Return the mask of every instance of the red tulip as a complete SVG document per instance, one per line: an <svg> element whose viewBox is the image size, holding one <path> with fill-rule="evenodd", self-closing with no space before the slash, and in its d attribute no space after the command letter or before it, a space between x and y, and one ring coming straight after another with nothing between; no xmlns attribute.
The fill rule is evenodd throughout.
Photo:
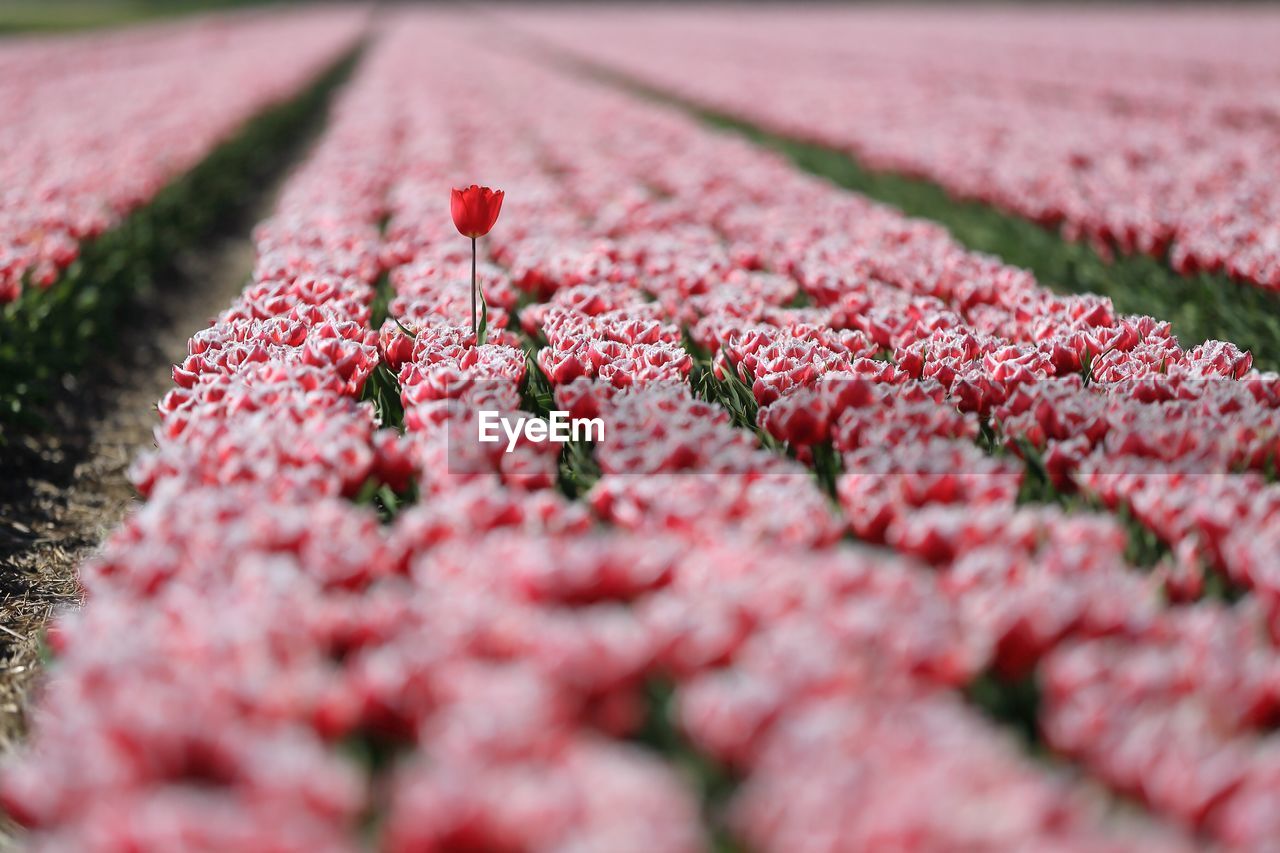
<svg viewBox="0 0 1280 853"><path fill-rule="evenodd" d="M504 195L503 191L472 185L464 189L453 188L451 192L451 212L455 225L461 234L472 240L471 302L472 312L472 328L477 345L483 345L487 338L487 304L478 285L476 270L477 263L476 240L489 232L497 220ZM479 302L481 314L477 315L477 302Z"/></svg>
<svg viewBox="0 0 1280 853"><path fill-rule="evenodd" d="M505 192L473 184L465 189L453 188L451 194L451 213L455 225L461 234L474 240L487 234L492 228L498 218Z"/></svg>

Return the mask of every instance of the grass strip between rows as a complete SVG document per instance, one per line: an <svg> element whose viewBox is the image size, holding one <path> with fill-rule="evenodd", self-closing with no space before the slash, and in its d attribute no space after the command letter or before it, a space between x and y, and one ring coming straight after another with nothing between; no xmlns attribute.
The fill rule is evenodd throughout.
<svg viewBox="0 0 1280 853"><path fill-rule="evenodd" d="M729 768L699 752L680 730L675 720L675 685L664 679L654 678L645 685L645 702L647 713L641 729L633 736L632 741L660 754L678 770L694 787L702 808L702 821L711 834L712 853L742 853L745 849L726 826L725 813L740 782Z"/></svg>

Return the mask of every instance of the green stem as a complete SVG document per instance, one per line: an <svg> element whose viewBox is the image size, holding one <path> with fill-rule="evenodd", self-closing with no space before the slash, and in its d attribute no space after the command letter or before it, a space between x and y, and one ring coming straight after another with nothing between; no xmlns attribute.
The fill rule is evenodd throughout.
<svg viewBox="0 0 1280 853"><path fill-rule="evenodd" d="M478 339L479 329L479 325L477 309L477 254L476 237L471 237L472 247L471 286L471 306L473 333Z"/></svg>

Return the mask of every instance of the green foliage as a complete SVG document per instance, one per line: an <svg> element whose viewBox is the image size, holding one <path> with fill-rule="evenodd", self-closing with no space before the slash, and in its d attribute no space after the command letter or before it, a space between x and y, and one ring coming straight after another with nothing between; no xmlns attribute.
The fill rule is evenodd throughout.
<svg viewBox="0 0 1280 853"><path fill-rule="evenodd" d="M0 0L0 34L27 32L57 32L128 25L159 18L165 18L211 10L263 5L269 0Z"/></svg>
<svg viewBox="0 0 1280 853"><path fill-rule="evenodd" d="M480 310L480 317L476 333L476 342L478 346L486 345L488 336L488 317L487 302L482 289L477 286L477 292Z"/></svg>
<svg viewBox="0 0 1280 853"><path fill-rule="evenodd" d="M363 391L363 399L373 402L380 427L394 428L403 434L404 428L404 412L398 379L385 363L379 363L366 382Z"/></svg>
<svg viewBox="0 0 1280 853"><path fill-rule="evenodd" d="M595 458L592 444L584 441L570 441L564 446L558 471L558 487L571 500L582 499L603 474Z"/></svg>
<svg viewBox="0 0 1280 853"><path fill-rule="evenodd" d="M718 853L736 853L744 848L729 832L724 820L724 810L740 782L730 769L697 751L675 724L675 688L670 681L655 677L645 684L646 714L642 727L632 740L658 753L682 775L697 794L702 805L704 823L712 832L712 849Z"/></svg>
<svg viewBox="0 0 1280 853"><path fill-rule="evenodd" d="M372 403L380 427L397 430L403 435L405 428L405 416L398 376L384 363L379 363L369 377L362 391L362 399ZM369 477L355 498L355 503L373 507L385 523L391 523L404 508L417 503L419 498L419 487L416 481L411 481L405 489L399 492L376 477ZM384 273L376 283L374 299L371 304L371 327L378 330L389 316L389 304L394 294L388 276ZM411 338L415 337L413 332L396 319L400 332Z"/></svg>
<svg viewBox="0 0 1280 853"><path fill-rule="evenodd" d="M990 671L977 676L965 689L965 695L969 702L981 710L989 717L1007 725L1018 734L1026 746L1042 757L1048 753L1039 736L1038 719L1041 700L1041 691L1034 674L1011 677Z"/></svg>
<svg viewBox="0 0 1280 853"><path fill-rule="evenodd" d="M750 388L733 371L725 371L723 379L716 378L711 362L699 359L695 356L690 377L690 383L696 395L705 401L718 404L728 412L735 426L755 432L763 444L772 449L776 449L778 443L766 432L757 426L758 404Z"/></svg>
<svg viewBox="0 0 1280 853"><path fill-rule="evenodd" d="M380 362L368 379L363 390L362 398L372 402L380 425L384 427L398 429L402 434L404 430L404 410L398 378L384 362ZM394 295L388 275L384 273L376 283L374 299L371 304L371 327L378 330L389 316L389 304ZM416 336L396 318L396 323L401 333L410 338Z"/></svg>
<svg viewBox="0 0 1280 853"><path fill-rule="evenodd" d="M90 359L108 352L121 335L129 333L127 309L171 269L176 253L206 237L257 194L262 181L285 165L304 123L320 115L329 95L356 61L354 52L336 64L301 95L256 117L191 171L169 184L149 203L109 231L82 245L80 258L47 290L29 283L18 301L0 308L0 445L6 428L40 426L39 409L57 394L66 376L82 369Z"/></svg>
<svg viewBox="0 0 1280 853"><path fill-rule="evenodd" d="M558 468L558 489L572 501L583 497L603 474L596 460L592 443L585 441L570 441L563 446ZM520 333L526 356L526 374L522 389L523 408L546 420L555 408L554 389L536 361L536 354L539 347L537 342ZM518 323L514 322L510 325L513 330L518 328Z"/></svg>

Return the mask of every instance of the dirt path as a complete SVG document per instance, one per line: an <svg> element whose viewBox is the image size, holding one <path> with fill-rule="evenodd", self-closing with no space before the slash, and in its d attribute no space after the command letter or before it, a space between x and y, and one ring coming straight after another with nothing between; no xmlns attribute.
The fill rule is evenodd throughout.
<svg viewBox="0 0 1280 853"><path fill-rule="evenodd" d="M61 390L50 428L35 436L17 437L0 451L0 765L26 737L31 696L44 668L43 632L52 615L81 601L76 571L139 500L127 478L127 469L140 452L154 447L155 403L173 386L171 366L185 357L188 338L228 306L246 285L255 261L251 229L271 214L292 168L305 160L327 123L328 108L335 90L330 90L317 110L298 118L270 166L270 177L258 179L252 198L244 198L217 224L217 232L174 259L173 268L120 319L120 341L111 351L102 353L78 382ZM0 852L21 846L20 830L0 810Z"/></svg>
<svg viewBox="0 0 1280 853"><path fill-rule="evenodd" d="M137 453L153 446L156 401L172 386L171 365L183 358L188 338L227 305L246 283L254 260L248 227L266 214L273 197L258 205L236 229L241 236L215 239L203 249L178 259L176 272L130 313L118 352L102 355L97 368L82 388L68 388L56 414L56 425L39 436L28 437L4 451L0 463L0 757L8 753L25 736L28 695L42 666L42 628L54 612L79 600L75 569L122 519L137 498L125 474Z"/></svg>

